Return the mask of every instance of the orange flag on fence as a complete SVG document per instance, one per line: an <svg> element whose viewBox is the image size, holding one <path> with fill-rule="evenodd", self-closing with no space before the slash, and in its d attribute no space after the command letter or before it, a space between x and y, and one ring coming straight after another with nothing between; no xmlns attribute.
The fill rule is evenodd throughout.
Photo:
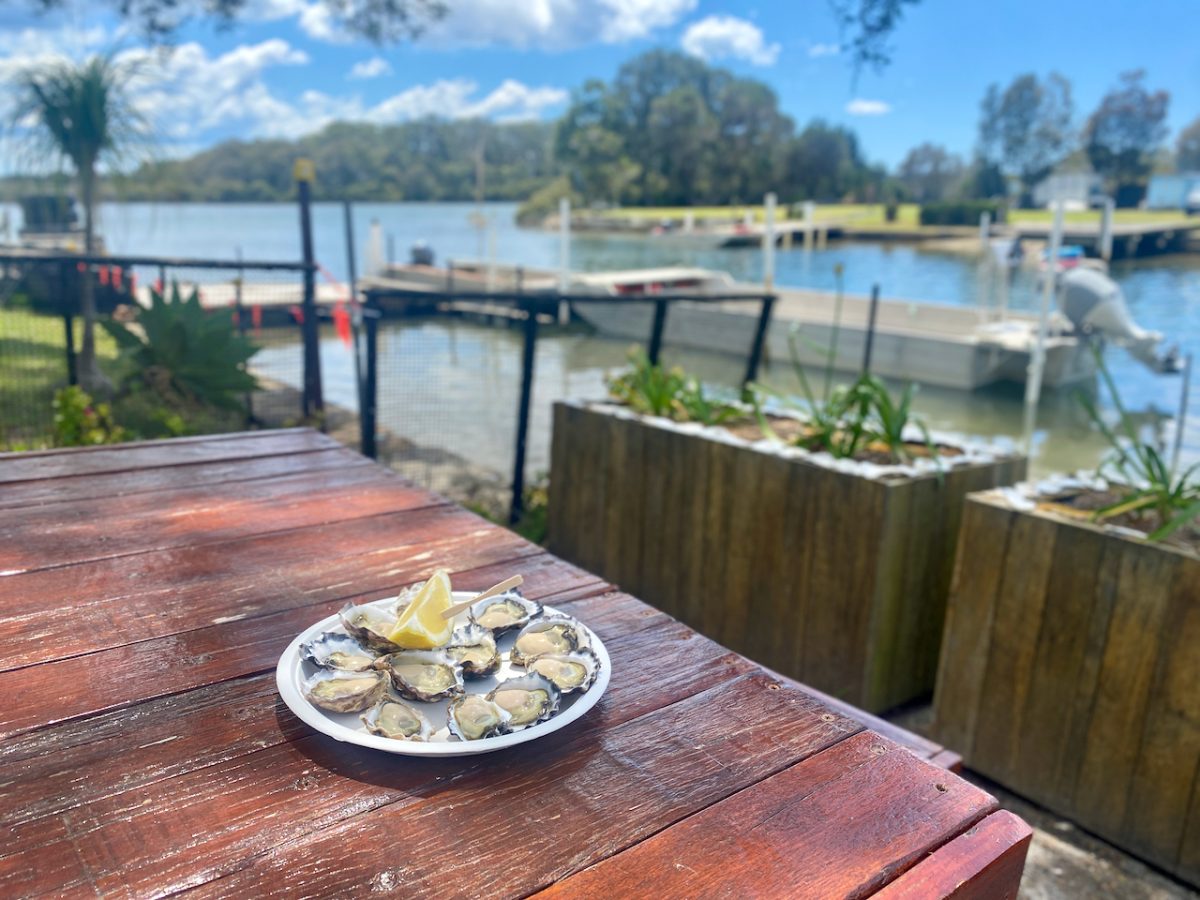
<svg viewBox="0 0 1200 900"><path fill-rule="evenodd" d="M349 312L344 301L338 301L334 307L333 312L333 319L337 335L348 348L352 346L352 337L351 320Z"/></svg>

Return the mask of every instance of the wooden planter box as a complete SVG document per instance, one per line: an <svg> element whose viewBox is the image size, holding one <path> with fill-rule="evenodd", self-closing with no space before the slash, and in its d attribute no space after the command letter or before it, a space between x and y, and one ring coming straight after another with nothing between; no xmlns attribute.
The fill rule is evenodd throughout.
<svg viewBox="0 0 1200 900"><path fill-rule="evenodd" d="M938 739L964 755L967 765L1195 885L1200 885L1200 560L1183 552L1115 535L1088 523L1069 521L1046 512L1015 512L993 493L969 497L963 518L957 566L948 610L935 702L935 728Z"/></svg>
<svg viewBox="0 0 1200 900"><path fill-rule="evenodd" d="M775 670L875 713L932 691L962 501L967 492L1017 481L1025 475L1025 458L1015 457L955 468L941 482L933 475L881 481L757 449L735 439L727 441L575 404L555 404L548 534L551 551L616 583L723 644Z"/></svg>

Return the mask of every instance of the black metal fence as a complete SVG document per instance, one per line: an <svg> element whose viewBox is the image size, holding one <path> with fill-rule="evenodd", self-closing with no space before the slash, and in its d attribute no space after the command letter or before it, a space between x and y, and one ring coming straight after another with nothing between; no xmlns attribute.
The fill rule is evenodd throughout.
<svg viewBox="0 0 1200 900"><path fill-rule="evenodd" d="M51 441L54 430L52 400L57 389L79 382L78 359L82 345L84 325L81 313L81 296L85 279L91 279L97 312L96 354L102 372L116 355L115 343L99 323L114 317L125 318L132 307L147 304L151 290L178 286L185 296L197 290L204 306L216 315L228 314L235 325L263 347L251 364L266 389L247 397L247 420L277 425L302 419L305 408L304 381L291 371L292 361L280 362L277 348L294 344L304 329L305 273L311 269L302 263L125 256L121 257L16 253L0 254L0 448L35 446ZM313 332L318 328L315 316L311 318Z"/></svg>
<svg viewBox="0 0 1200 900"><path fill-rule="evenodd" d="M374 286L364 294L361 441L363 452L381 460L413 480L472 504L481 483L493 502L478 498L478 505L495 509L497 494L503 493L511 522L522 516L529 465L530 431L533 423L548 429L550 396L536 397L539 389L564 397L576 393L566 375L551 389L536 376L540 366L555 362L551 354L563 352L564 341L587 340L585 333L564 324L560 312L570 304L629 304L649 306L653 311L644 340L648 357L656 363L664 349L669 313L676 304L747 303L757 308L753 337L743 351L742 384L757 378L775 297L765 292L631 294L614 297L514 290L475 292L449 288L437 293ZM500 330L500 336L483 342L470 319L483 319ZM538 340L549 330L562 340L553 343ZM422 337L435 323L439 332Z"/></svg>

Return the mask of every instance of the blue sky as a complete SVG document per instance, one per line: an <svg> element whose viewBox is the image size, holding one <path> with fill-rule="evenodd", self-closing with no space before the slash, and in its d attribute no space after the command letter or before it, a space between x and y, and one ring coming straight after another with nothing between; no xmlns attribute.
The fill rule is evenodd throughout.
<svg viewBox="0 0 1200 900"><path fill-rule="evenodd" d="M229 137L296 136L338 118L387 122L432 113L450 116L483 115L499 119L557 116L565 107L569 91L590 77L610 78L625 59L654 46L678 48L768 83L778 92L783 109L801 123L817 115L856 128L869 159L895 165L913 145L928 139L966 156L975 141L979 102L988 84L1028 71L1059 71L1072 81L1077 119L1081 122L1124 69L1145 68L1150 87L1169 89L1171 134L1200 114L1200 0L1158 0L1140 5L1112 0L983 3L979 0L926 0L908 10L893 43L894 63L880 75L866 70L854 81L826 0L764 0L751 4L703 0L446 0L452 14L419 42L381 48L345 38L315 0L248 0L247 14L233 30L221 32L203 24L185 27L170 58L149 54L97 4L79 0L48 19L5 10L0 16L0 77L54 54L80 55L117 46L131 56L150 56L141 87L142 103L172 153L185 153Z"/></svg>

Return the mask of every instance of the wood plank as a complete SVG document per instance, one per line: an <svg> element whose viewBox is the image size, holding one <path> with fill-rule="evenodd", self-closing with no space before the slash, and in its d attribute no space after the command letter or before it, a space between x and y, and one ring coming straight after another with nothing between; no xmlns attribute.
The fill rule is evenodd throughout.
<svg viewBox="0 0 1200 900"><path fill-rule="evenodd" d="M0 579L0 670L58 659L350 596L381 597L426 576L442 560L471 568L499 559L523 560L543 552L510 532L485 523L457 508L444 505L238 540L117 557L75 566L41 570ZM535 582L534 562L522 563ZM161 578L163 571L172 573L169 582Z"/></svg>
<svg viewBox="0 0 1200 900"><path fill-rule="evenodd" d="M678 877L692 896L784 896L804 898L856 897L875 891L945 842L954 838L997 807L994 799L976 788L922 762L903 749L870 732L863 732L709 807L542 893L543 897L661 897L663 875Z"/></svg>
<svg viewBox="0 0 1200 900"><path fill-rule="evenodd" d="M11 574L91 560L192 544L210 544L231 539L446 503L442 499L374 466L355 466L345 470L303 473L241 484L209 485L11 510L0 515L0 571Z"/></svg>
<svg viewBox="0 0 1200 900"><path fill-rule="evenodd" d="M1016 900L1032 832L1028 825L1006 810L999 810L937 850L874 895L879 900Z"/></svg>
<svg viewBox="0 0 1200 900"><path fill-rule="evenodd" d="M97 447L62 448L53 450L0 454L0 484L63 477L84 477L98 473L138 470L154 467L170 467L191 463L238 459L340 447L335 440L310 428L298 428L177 438Z"/></svg>
<svg viewBox="0 0 1200 900"><path fill-rule="evenodd" d="M307 840L269 852L248 867L204 887L199 895L254 896L278 890L285 881L289 892L323 896L365 893L375 885L394 885L409 894L456 897L520 895L549 884L653 833L657 830L843 738L858 726L843 720L825 721L820 708L801 692L769 689L776 682L752 674L582 740L565 733L492 761L486 769L455 782L453 805L431 800L395 803L356 817ZM448 846L472 847L472 856L506 861L482 874L468 859L457 865L445 855ZM335 852L352 840L361 850L349 855ZM502 817L478 815L483 808L504 810Z"/></svg>
<svg viewBox="0 0 1200 900"><path fill-rule="evenodd" d="M195 485L250 481L304 472L372 465L371 461L348 449L339 447L335 449L319 449L222 461L193 463L187 465L95 474L79 478L55 478L14 482L0 490L0 509L150 492L178 487L182 484Z"/></svg>
<svg viewBox="0 0 1200 900"><path fill-rule="evenodd" d="M228 621L180 633L0 673L0 690L13 692L12 700L0 708L0 738L74 718L266 670L276 664L280 653L293 636L314 622L337 611L347 599L375 599L380 595L360 596L345 587L346 595L243 620ZM516 566L508 551L485 540L472 553L455 551L442 559L453 570L455 560L467 561L476 571L471 579L462 579L464 587L482 588L495 582L498 570L510 574ZM557 590L587 575L550 558L536 580L544 588Z"/></svg>
<svg viewBox="0 0 1200 900"><path fill-rule="evenodd" d="M602 704L573 726L528 748L496 756L441 760L397 759L313 734L107 798L14 829L4 848L31 869L30 861L47 852L79 857L75 874L54 884L36 881L38 892L59 890L90 877L99 890L139 894L172 892L244 866L251 858L290 843L311 832L330 834L333 823L350 818L355 828L365 828L364 811L391 804L402 809L423 798L436 798L451 785L461 814L479 810L476 802L460 806L472 771L484 792L497 785L496 762L510 759L541 772L558 758L570 766L578 765L578 752L620 733L621 725L730 679L745 670L745 662L675 624L613 639L610 645L616 676ZM637 663L656 647L677 666L667 676L638 670ZM72 838L69 847L55 838L65 825ZM274 699L271 704L283 722L292 718ZM451 812L439 799L431 805L445 814ZM392 842L381 842L378 849L386 855ZM542 801L536 794L526 801L536 805ZM9 872L19 867L8 859Z"/></svg>
<svg viewBox="0 0 1200 900"><path fill-rule="evenodd" d="M972 753L966 756L968 765L1003 782L1016 772L1018 742L1022 732L1021 721L1030 689L1030 675L1047 598L1046 589L1053 566L1054 546L1058 531L1053 523L1037 517L1017 516L1008 541L1008 553L997 597L986 668L979 702L984 713L978 717Z"/></svg>

